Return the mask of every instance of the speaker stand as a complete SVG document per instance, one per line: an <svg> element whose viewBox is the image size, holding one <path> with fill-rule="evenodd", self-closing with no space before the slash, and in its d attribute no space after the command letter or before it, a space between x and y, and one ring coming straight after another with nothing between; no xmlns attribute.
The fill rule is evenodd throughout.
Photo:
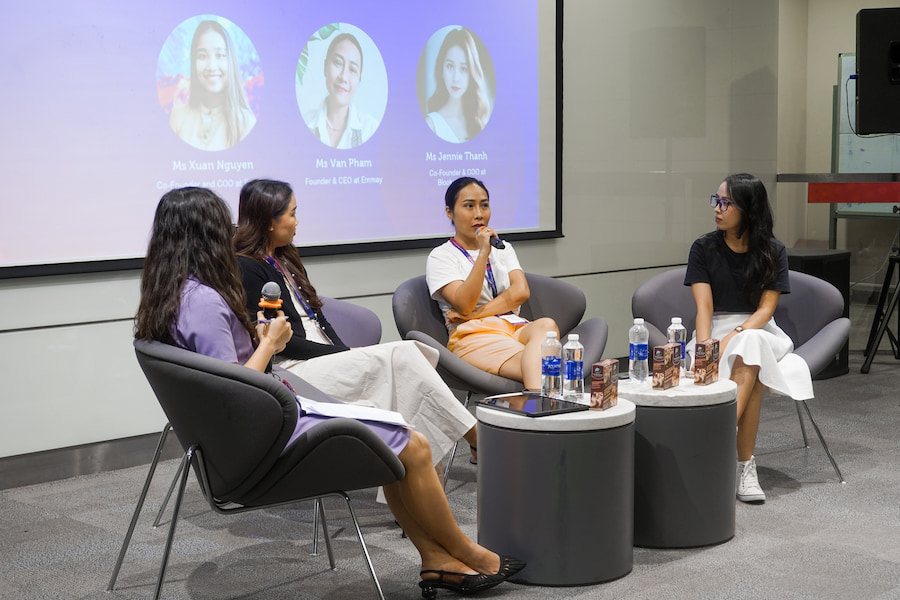
<svg viewBox="0 0 900 600"><path fill-rule="evenodd" d="M861 369L861 373L868 373L878 347L885 333L887 333L895 359L900 359L900 344L897 337L888 327L888 323L900 300L900 279L894 290L887 302L894 270L900 265L900 255L892 254L889 258L889 262L878 303L873 320L866 348L864 353L865 359ZM900 333L900 311L898 313L898 333ZM898 278L900 278L900 269L898 269Z"/></svg>

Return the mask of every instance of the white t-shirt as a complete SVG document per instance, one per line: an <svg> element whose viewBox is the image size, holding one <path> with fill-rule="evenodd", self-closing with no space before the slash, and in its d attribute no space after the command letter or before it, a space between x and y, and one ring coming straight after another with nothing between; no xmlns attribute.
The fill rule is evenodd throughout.
<svg viewBox="0 0 900 600"><path fill-rule="evenodd" d="M445 316L451 306L438 291L453 281L465 281L474 265L466 256L449 241L433 249L429 255L426 265L426 279L430 295L439 305ZM498 295L510 287L509 272L516 270L522 270L513 247L509 242L505 242L506 247L501 250L492 247L489 260L496 285ZM494 296L488 283L487 277L485 277L480 296L476 304L476 308L481 306L492 300ZM476 260L479 254L479 250L467 250L472 259ZM512 312L519 313L519 306Z"/></svg>

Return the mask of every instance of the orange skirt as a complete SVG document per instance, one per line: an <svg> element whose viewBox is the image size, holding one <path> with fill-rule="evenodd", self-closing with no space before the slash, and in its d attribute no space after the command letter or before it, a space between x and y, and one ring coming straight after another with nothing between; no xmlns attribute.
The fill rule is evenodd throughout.
<svg viewBox="0 0 900 600"><path fill-rule="evenodd" d="M525 346L519 339L521 329L529 323L512 324L497 316L467 321L458 325L450 334L447 347L450 351L472 365L493 374L499 374L499 369L506 361L522 352Z"/></svg>

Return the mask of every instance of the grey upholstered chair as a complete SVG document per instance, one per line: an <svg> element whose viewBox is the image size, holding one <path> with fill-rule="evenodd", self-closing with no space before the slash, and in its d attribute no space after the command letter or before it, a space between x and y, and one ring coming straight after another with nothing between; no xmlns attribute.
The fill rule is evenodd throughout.
<svg viewBox="0 0 900 600"><path fill-rule="evenodd" d="M792 339L795 347L794 352L806 361L814 378L830 363L849 338L850 320L842 316L844 305L842 294L833 285L821 279L796 271L789 271L791 293L782 295L774 315L776 322ZM656 275L637 288L632 297L632 316L644 318L650 334L649 345L654 346L667 342L665 332L673 316L680 316L690 336L695 328L696 308L690 287L683 285L686 268L679 268ZM803 407L839 479L843 483L844 479L814 418L806 401L796 401L796 406L805 448L809 446L801 406Z"/></svg>
<svg viewBox="0 0 900 600"><path fill-rule="evenodd" d="M350 302L321 296L323 313L348 347L359 347L379 344L382 334L382 326L379 318L373 311ZM318 401L331 402L335 401L316 388L285 370L276 367L275 369L283 379L288 380L299 394ZM153 528L158 527L182 471L187 461L185 456L176 472L154 520ZM161 433L155 452L151 461L147 484L151 481L172 425L167 423ZM314 534L314 554L318 548L318 536ZM316 525L319 513L315 511ZM140 502L142 504L144 499L142 495ZM318 531L317 526L314 531Z"/></svg>
<svg viewBox="0 0 900 600"><path fill-rule="evenodd" d="M285 445L293 432L298 410L294 395L279 379L241 366L211 358L162 343L137 340L134 345L138 360L198 478L201 490L213 510L223 514L247 511L331 495L342 496L346 502L372 579L380 598L383 594L375 573L347 491L389 484L406 476L404 466L385 443L360 422L348 419L333 419L319 425L304 434L284 452ZM187 468L181 476L154 596L159 599L188 476ZM131 521L108 588L112 591L140 511L140 501ZM326 528L325 540L332 569L335 564Z"/></svg>
<svg viewBox="0 0 900 600"><path fill-rule="evenodd" d="M401 284L392 296L392 310L399 334L404 339L419 341L439 350L438 372L449 387L467 392L465 403L467 407L473 394L491 395L521 391L523 387L521 382L488 373L462 360L447 349L448 333L439 305L429 296L425 276L418 276ZM520 315L530 320L542 317L552 317L557 323L563 344L568 333L578 334L584 347L584 365L590 365L601 358L608 336L608 326L605 320L597 317L581 322L586 306L585 296L579 288L565 281L531 273L525 273L530 290L530 298L521 308ZM445 467L445 481L457 449L455 445Z"/></svg>
<svg viewBox="0 0 900 600"><path fill-rule="evenodd" d="M346 345L350 347L360 347L378 344L382 336L382 325L377 315L372 311L359 305L346 301L325 297L321 297L323 304L322 310L328 320Z"/></svg>

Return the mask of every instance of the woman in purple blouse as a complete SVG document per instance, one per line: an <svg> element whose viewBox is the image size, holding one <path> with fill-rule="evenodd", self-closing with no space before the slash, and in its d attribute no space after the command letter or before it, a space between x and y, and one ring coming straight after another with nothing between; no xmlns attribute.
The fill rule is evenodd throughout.
<svg viewBox="0 0 900 600"><path fill-rule="evenodd" d="M135 322L135 337L164 342L264 372L268 369L272 356L284 347L291 335L291 327L282 313L271 322L253 324L249 319L237 262L231 246L233 228L228 207L214 192L203 188L181 188L165 193L157 208L141 281L141 299ZM432 463L429 443L421 433L395 425L373 425L365 421L395 452L406 470L405 478L384 488L388 503L395 517L420 554L423 597L433 598L437 587L465 594L476 593L498 585L523 568L525 564L515 558L500 556L469 539L457 526ZM304 415L299 417L292 442L302 432L316 425L322 417Z"/></svg>

